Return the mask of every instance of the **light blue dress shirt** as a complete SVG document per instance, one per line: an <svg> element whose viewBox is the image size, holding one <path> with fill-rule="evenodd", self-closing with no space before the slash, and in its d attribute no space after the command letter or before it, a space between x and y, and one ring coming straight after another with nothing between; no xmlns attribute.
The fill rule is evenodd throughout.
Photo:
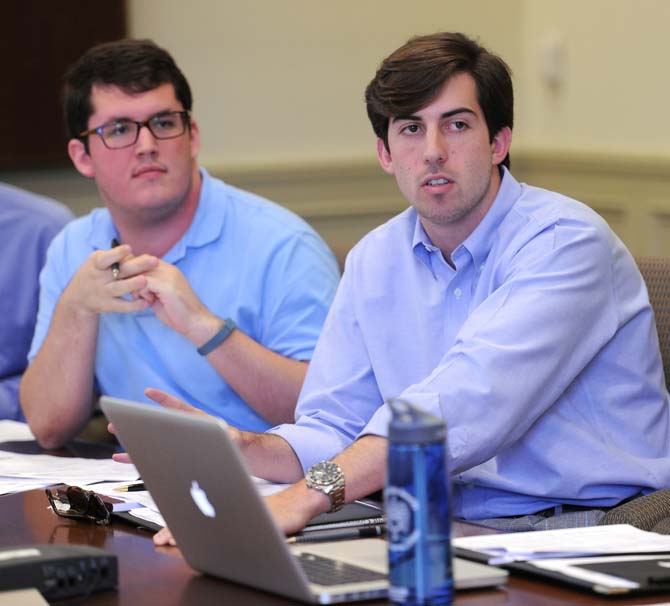
<svg viewBox="0 0 670 606"><path fill-rule="evenodd" d="M250 193L232 187L202 171L203 180L199 203L192 223L182 238L164 255L163 260L177 266L207 308L222 318L232 318L240 330L264 346L282 355L299 360L309 360L340 278L336 260L321 238L301 219L284 208ZM136 313L108 313L100 317L95 366L96 387L101 394L148 402L142 391L147 387L159 388L242 429L262 432L270 425L237 395L189 340L162 324L151 309ZM108 249L116 231L107 209L96 209L90 214L73 222L53 241L42 276L38 320L30 358L36 355L46 335L55 305L72 276L90 254L97 249Z"/></svg>
<svg viewBox="0 0 670 606"><path fill-rule="evenodd" d="M501 188L487 216L453 254L454 270L431 243L412 208L367 235L349 254L342 281L309 368L297 410L297 423L272 430L289 441L305 469L316 461L336 455L361 434L386 435L389 414L385 399L402 396L447 419L450 468L454 483L454 515L471 519L531 513L558 503L612 505L638 491L670 486L670 415L656 331L646 289L633 258L603 220L585 205L555 193L519 183L505 170Z"/></svg>
<svg viewBox="0 0 670 606"><path fill-rule="evenodd" d="M0 246L3 261L0 267L0 419L26 420L19 404L18 389L23 370L27 365L27 355L33 335L38 302L38 278L45 261L47 247L52 239L64 225L74 217L67 207L53 200L4 184L0 184Z"/></svg>

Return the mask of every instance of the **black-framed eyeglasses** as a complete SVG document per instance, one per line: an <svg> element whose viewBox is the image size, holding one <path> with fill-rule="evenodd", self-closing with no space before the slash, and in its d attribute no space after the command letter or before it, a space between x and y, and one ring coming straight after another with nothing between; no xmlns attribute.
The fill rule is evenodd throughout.
<svg viewBox="0 0 670 606"><path fill-rule="evenodd" d="M134 145L138 139L140 130L145 125L156 139L170 139L182 136L190 125L189 111L183 111L163 112L152 116L144 121L135 121L127 118L123 118L111 121L100 126L80 133L78 138L83 138L96 133L108 149L121 149Z"/></svg>
<svg viewBox="0 0 670 606"><path fill-rule="evenodd" d="M91 520L100 525L109 525L113 508L112 503L106 503L95 492L85 490L77 486L68 486L65 490L59 489L52 491L52 489L46 488L45 492L53 511L58 515L65 518L70 518Z"/></svg>

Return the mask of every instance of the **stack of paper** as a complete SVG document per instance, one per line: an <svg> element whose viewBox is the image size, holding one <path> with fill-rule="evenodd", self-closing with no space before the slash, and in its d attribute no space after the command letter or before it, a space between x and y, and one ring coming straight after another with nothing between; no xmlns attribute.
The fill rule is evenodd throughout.
<svg viewBox="0 0 670 606"><path fill-rule="evenodd" d="M128 482L138 478L138 472L134 465L118 463L110 459L88 459L72 457L62 457L43 454L26 454L3 450L0 444L0 494L6 494L39 488L61 483L81 486L107 480ZM34 438L26 424L4 420L0 424L0 443L32 441Z"/></svg>
<svg viewBox="0 0 670 606"><path fill-rule="evenodd" d="M554 530L464 537L453 539L456 554L487 560L491 564L499 564L589 588L595 592L608 595L635 592L666 592L670 587L670 556L662 554L670 554L670 536L647 532L628 525L610 525Z"/></svg>
<svg viewBox="0 0 670 606"><path fill-rule="evenodd" d="M629 525L613 525L502 534L484 535L454 538L452 542L455 548L486 555L490 564L502 564L511 562L555 558L563 558L615 554L633 554L670 552L670 535L662 535L641 530Z"/></svg>

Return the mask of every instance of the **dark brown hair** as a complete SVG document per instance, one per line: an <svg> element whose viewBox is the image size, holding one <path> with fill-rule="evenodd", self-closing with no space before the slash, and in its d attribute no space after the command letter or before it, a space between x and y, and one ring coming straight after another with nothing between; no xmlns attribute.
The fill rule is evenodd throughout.
<svg viewBox="0 0 670 606"><path fill-rule="evenodd" d="M169 53L150 40L123 39L94 46L81 56L67 71L64 77L63 102L67 134L68 138L78 138L79 134L88 128L88 121L93 111L91 103L91 94L93 85L116 86L128 94L135 94L152 90L165 83L171 83L174 87L176 97L186 111L190 111L192 106L192 96L188 82Z"/></svg>
<svg viewBox="0 0 670 606"><path fill-rule="evenodd" d="M478 101L486 120L490 141L504 127L513 128L513 89L510 69L504 61L461 33L437 33L430 35L414 37L384 60L365 91L367 112L375 134L382 139L388 152L388 126L391 118L410 115L429 104L442 88L445 82L456 74L468 73L476 82ZM501 163L509 168L510 162L509 153Z"/></svg>

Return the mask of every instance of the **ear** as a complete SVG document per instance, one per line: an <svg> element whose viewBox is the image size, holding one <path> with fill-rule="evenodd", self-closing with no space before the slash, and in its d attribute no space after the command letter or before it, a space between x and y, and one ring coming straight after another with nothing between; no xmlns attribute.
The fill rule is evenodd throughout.
<svg viewBox="0 0 670 606"><path fill-rule="evenodd" d="M71 139L68 143L68 153L76 169L83 175L89 178L94 178L95 172L89 153L87 152L84 144L81 140L75 139Z"/></svg>
<svg viewBox="0 0 670 606"><path fill-rule="evenodd" d="M381 138L377 138L377 153L379 162L383 170L389 174L394 174L393 164L390 152L387 150L383 140Z"/></svg>
<svg viewBox="0 0 670 606"><path fill-rule="evenodd" d="M191 119L190 122L190 138L191 156L194 161L198 154L200 147L200 141L199 126L195 120Z"/></svg>
<svg viewBox="0 0 670 606"><path fill-rule="evenodd" d="M491 143L492 161L492 165L499 165L505 158L508 154L512 138L512 130L508 127L503 127L494 137Z"/></svg>

